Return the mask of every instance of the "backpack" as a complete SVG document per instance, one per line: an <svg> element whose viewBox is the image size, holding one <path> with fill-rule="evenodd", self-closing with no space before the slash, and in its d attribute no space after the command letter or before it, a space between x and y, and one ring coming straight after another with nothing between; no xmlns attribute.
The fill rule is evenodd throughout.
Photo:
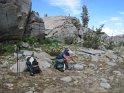
<svg viewBox="0 0 124 93"><path fill-rule="evenodd" d="M34 74L40 73L41 71L38 64L37 60L34 58L34 61L32 62L33 70Z"/></svg>
<svg viewBox="0 0 124 93"><path fill-rule="evenodd" d="M33 72L34 74L38 73L42 72L41 71L38 64L37 60L34 58L31 60L33 62L30 62L31 57L29 57L28 56L27 61L29 61L31 66L32 66ZM29 65L28 63L27 65Z"/></svg>
<svg viewBox="0 0 124 93"><path fill-rule="evenodd" d="M34 66L38 65L38 63L36 59L34 59L33 63L32 61L32 66Z"/></svg>
<svg viewBox="0 0 124 93"><path fill-rule="evenodd" d="M60 71L64 71L65 70L65 66L64 59L63 58L59 59L56 57L55 60L54 65L55 69L58 69Z"/></svg>
<svg viewBox="0 0 124 93"><path fill-rule="evenodd" d="M33 70L34 74L40 73L41 71L39 67L40 66L37 66L33 67Z"/></svg>

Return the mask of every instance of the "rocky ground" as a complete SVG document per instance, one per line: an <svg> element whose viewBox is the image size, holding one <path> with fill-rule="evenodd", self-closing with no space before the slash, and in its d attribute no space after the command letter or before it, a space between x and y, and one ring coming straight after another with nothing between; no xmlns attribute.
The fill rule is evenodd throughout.
<svg viewBox="0 0 124 93"><path fill-rule="evenodd" d="M52 61L51 63L47 61L50 65L51 66L45 66L46 64L44 65L44 69L42 68L43 72L34 76L30 76L28 72L17 73L13 73L10 69L11 68L13 63L16 62L16 58L13 54L9 56L5 57L6 56L0 56L0 93L124 93L124 65L123 67L124 59L124 47L119 48L112 51L110 50L105 50L107 51L88 49L82 48L78 48L70 47L70 49L78 56L74 58L77 60L77 64L75 65L74 69L61 72L53 68ZM40 62L40 56L37 55ZM37 52L40 53L44 53L41 51Z"/></svg>

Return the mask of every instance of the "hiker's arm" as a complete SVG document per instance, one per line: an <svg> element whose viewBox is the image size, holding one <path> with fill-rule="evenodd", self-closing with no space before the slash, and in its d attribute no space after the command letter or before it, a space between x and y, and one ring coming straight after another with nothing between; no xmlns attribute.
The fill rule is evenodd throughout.
<svg viewBox="0 0 124 93"><path fill-rule="evenodd" d="M69 56L64 56L65 60L71 60Z"/></svg>
<svg viewBox="0 0 124 93"><path fill-rule="evenodd" d="M75 63L76 63L76 60L71 56L70 55L71 60Z"/></svg>
<svg viewBox="0 0 124 93"><path fill-rule="evenodd" d="M72 60L75 64L77 62L72 58L74 57L68 56L64 56L65 60L70 61Z"/></svg>

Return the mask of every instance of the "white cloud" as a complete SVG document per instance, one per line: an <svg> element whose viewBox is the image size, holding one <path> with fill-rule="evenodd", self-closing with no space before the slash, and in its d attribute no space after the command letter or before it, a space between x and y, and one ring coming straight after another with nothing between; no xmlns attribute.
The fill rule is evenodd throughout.
<svg viewBox="0 0 124 93"><path fill-rule="evenodd" d="M124 15L124 12L120 12L118 13Z"/></svg>
<svg viewBox="0 0 124 93"><path fill-rule="evenodd" d="M108 20L104 20L100 22L100 24L104 24L108 22Z"/></svg>
<svg viewBox="0 0 124 93"><path fill-rule="evenodd" d="M117 26L122 26L124 24L121 22L119 22L114 24Z"/></svg>
<svg viewBox="0 0 124 93"><path fill-rule="evenodd" d="M81 0L50 0L48 1L50 5L55 6L56 6L63 9L69 14L69 13L73 15L76 15L81 13L81 8L80 10L81 6Z"/></svg>
<svg viewBox="0 0 124 93"><path fill-rule="evenodd" d="M119 34L124 34L124 31L123 30L119 30L119 31L116 29L112 29L108 27L105 27L105 29L104 27L102 31L106 33L107 35L112 36L121 35Z"/></svg>
<svg viewBox="0 0 124 93"><path fill-rule="evenodd" d="M119 21L120 19L120 17L111 17L110 20L113 21Z"/></svg>

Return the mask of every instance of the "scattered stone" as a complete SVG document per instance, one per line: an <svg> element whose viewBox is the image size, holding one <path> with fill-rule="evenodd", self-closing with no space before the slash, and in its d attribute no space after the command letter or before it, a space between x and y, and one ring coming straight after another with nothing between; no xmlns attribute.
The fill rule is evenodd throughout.
<svg viewBox="0 0 124 93"><path fill-rule="evenodd" d="M6 82L6 85L9 89L13 89L13 84L7 83Z"/></svg>
<svg viewBox="0 0 124 93"><path fill-rule="evenodd" d="M123 74L119 71L113 71L113 73L119 76L121 76Z"/></svg>
<svg viewBox="0 0 124 93"><path fill-rule="evenodd" d="M76 85L80 82L77 80L73 82L75 83L74 84Z"/></svg>
<svg viewBox="0 0 124 93"><path fill-rule="evenodd" d="M109 59L113 59L116 60L117 58L117 57L113 52L112 50L108 50L105 54Z"/></svg>
<svg viewBox="0 0 124 93"><path fill-rule="evenodd" d="M27 87L29 86L29 83L25 82L22 84L22 86Z"/></svg>
<svg viewBox="0 0 124 93"><path fill-rule="evenodd" d="M83 65L79 64L75 64L74 67L75 69L79 70L83 70L84 66L83 68Z"/></svg>
<svg viewBox="0 0 124 93"><path fill-rule="evenodd" d="M113 62L108 62L106 63L110 66L115 66L117 64Z"/></svg>
<svg viewBox="0 0 124 93"><path fill-rule="evenodd" d="M29 92L25 92L28 93L33 93L33 91L27 91Z"/></svg>
<svg viewBox="0 0 124 93"><path fill-rule="evenodd" d="M90 68L86 68L84 71L85 74L95 75L95 71L94 70Z"/></svg>
<svg viewBox="0 0 124 93"><path fill-rule="evenodd" d="M2 68L7 68L9 64L7 63L9 62L5 62L1 65L0 66Z"/></svg>
<svg viewBox="0 0 124 93"><path fill-rule="evenodd" d="M118 57L117 62L122 63L124 63L124 59L122 57Z"/></svg>
<svg viewBox="0 0 124 93"><path fill-rule="evenodd" d="M94 62L98 62L99 59L97 58L100 56L93 56L92 54L91 58L92 57L91 61Z"/></svg>
<svg viewBox="0 0 124 93"><path fill-rule="evenodd" d="M38 52L42 52L42 49L40 48L34 48L34 50Z"/></svg>
<svg viewBox="0 0 124 93"><path fill-rule="evenodd" d="M96 68L95 64L91 64L93 63L89 64L89 67L93 69L97 69Z"/></svg>
<svg viewBox="0 0 124 93"><path fill-rule="evenodd" d="M106 83L108 81L104 78L101 78L101 82Z"/></svg>
<svg viewBox="0 0 124 93"><path fill-rule="evenodd" d="M33 51L24 50L23 53L24 56L31 56L33 52Z"/></svg>
<svg viewBox="0 0 124 93"><path fill-rule="evenodd" d="M52 77L52 80L56 80L57 78L56 77Z"/></svg>
<svg viewBox="0 0 124 93"><path fill-rule="evenodd" d="M68 76L66 77L64 77L59 80L61 80L65 82L71 82L72 80L72 78Z"/></svg>
<svg viewBox="0 0 124 93"><path fill-rule="evenodd" d="M100 85L102 87L107 89L111 88L110 84L106 82L106 83L101 82Z"/></svg>
<svg viewBox="0 0 124 93"><path fill-rule="evenodd" d="M21 46L25 48L30 48L30 45L28 43L24 42L22 42Z"/></svg>
<svg viewBox="0 0 124 93"><path fill-rule="evenodd" d="M111 61L109 60L111 59L107 58L104 54L103 56L100 56L99 59L100 62L106 62L106 63Z"/></svg>
<svg viewBox="0 0 124 93"><path fill-rule="evenodd" d="M99 87L92 87L94 88L89 88L89 92L94 93L108 93L106 89Z"/></svg>
<svg viewBox="0 0 124 93"><path fill-rule="evenodd" d="M35 91L35 88L34 87L30 87L30 88L31 91Z"/></svg>

